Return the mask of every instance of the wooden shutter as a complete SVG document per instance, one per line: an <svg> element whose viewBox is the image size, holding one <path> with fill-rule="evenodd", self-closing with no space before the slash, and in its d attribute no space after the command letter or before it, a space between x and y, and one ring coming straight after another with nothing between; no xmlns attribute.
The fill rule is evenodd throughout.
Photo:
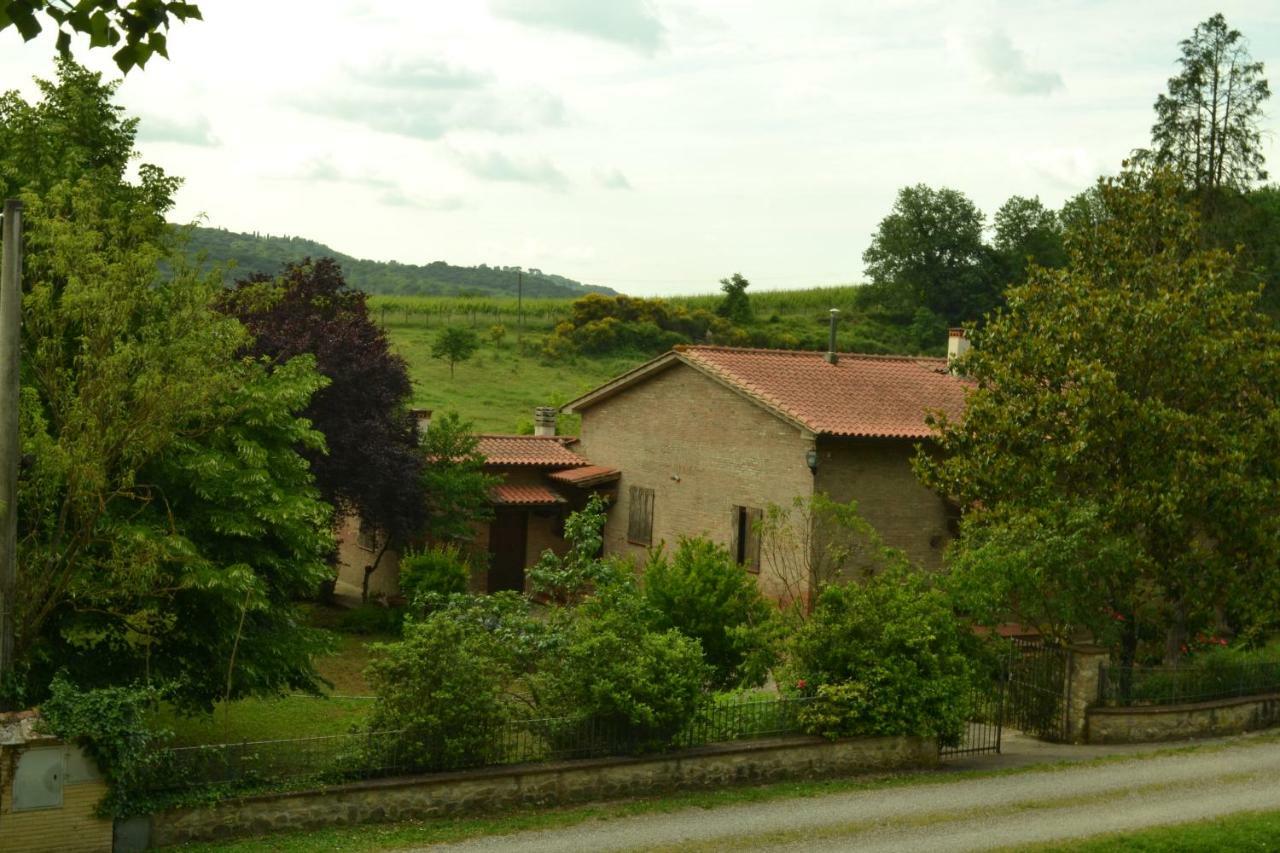
<svg viewBox="0 0 1280 853"><path fill-rule="evenodd" d="M634 544L649 546L652 542L654 495L653 489L637 486L630 486L629 494L628 541Z"/></svg>
<svg viewBox="0 0 1280 853"><path fill-rule="evenodd" d="M735 505L732 508L732 513L729 546L729 553L736 562L740 562L740 532L742 520L743 507Z"/></svg>
<svg viewBox="0 0 1280 853"><path fill-rule="evenodd" d="M761 569L761 528L763 513L761 509L753 508L743 508L745 519L746 546L743 550L744 557L743 564L747 571L754 573L759 573Z"/></svg>

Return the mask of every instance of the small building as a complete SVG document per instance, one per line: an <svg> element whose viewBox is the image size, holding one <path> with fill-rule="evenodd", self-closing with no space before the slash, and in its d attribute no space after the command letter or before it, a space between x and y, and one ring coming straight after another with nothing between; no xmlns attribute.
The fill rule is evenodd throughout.
<svg viewBox="0 0 1280 853"><path fill-rule="evenodd" d="M954 528L954 509L916 479L909 463L917 445L932 435L925 417L936 409L955 419L963 414L967 382L947 369L949 359L684 345L604 384L564 406L564 411L582 416L581 435L575 451L621 474L605 531L605 551L641 559L649 548L699 534L726 545L747 571L759 573L761 588L778 599L808 595L813 585L808 574L797 578L796 566L809 566L814 542L795 516L790 546L771 549L761 541L761 523L770 505L787 508L820 492L839 502L857 501L860 513L889 545L904 550L915 563L937 568ZM952 333L952 354L968 345L960 333Z"/></svg>
<svg viewBox="0 0 1280 853"><path fill-rule="evenodd" d="M479 435L476 451L485 458L485 470L502 480L489 492L493 519L477 523L471 541L461 543L477 568L471 586L476 593L526 589L526 572L547 549L559 554L565 552L564 522L568 514L583 507L593 491L610 491L620 474L616 469L594 465L576 451L576 437L555 435L555 409L541 406L535 413L535 435ZM399 551L383 548L381 536L352 514L341 521L339 532L337 592L349 598L360 595L366 567L377 558L378 564L369 577L369 597L392 598L399 594ZM424 429L430 414L423 413Z"/></svg>

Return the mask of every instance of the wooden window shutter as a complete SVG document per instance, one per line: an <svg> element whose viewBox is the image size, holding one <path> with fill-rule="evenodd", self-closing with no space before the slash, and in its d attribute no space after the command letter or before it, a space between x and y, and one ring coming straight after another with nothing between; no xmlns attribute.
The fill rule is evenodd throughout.
<svg viewBox="0 0 1280 853"><path fill-rule="evenodd" d="M732 508L732 514L730 531L729 552L736 562L741 562L740 535L742 520L743 507L735 505Z"/></svg>
<svg viewBox="0 0 1280 853"><path fill-rule="evenodd" d="M648 546L652 544L654 493L653 489L638 486L631 486L629 490L628 541L637 544Z"/></svg>
<svg viewBox="0 0 1280 853"><path fill-rule="evenodd" d="M750 572L759 573L761 569L761 530L763 511L757 508L744 508L745 519L744 528L746 535L746 543L743 553L744 557L743 562L745 568Z"/></svg>

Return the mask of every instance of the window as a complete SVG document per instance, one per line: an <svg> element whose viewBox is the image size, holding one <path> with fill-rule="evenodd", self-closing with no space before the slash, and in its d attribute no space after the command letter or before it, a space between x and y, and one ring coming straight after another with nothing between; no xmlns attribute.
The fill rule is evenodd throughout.
<svg viewBox="0 0 1280 853"><path fill-rule="evenodd" d="M358 535L356 540L358 547L368 551L376 551L378 547L377 529L362 519L360 523Z"/></svg>
<svg viewBox="0 0 1280 853"><path fill-rule="evenodd" d="M641 545L650 546L652 542L654 495L654 489L637 486L631 486L629 490L629 513L627 538L630 543Z"/></svg>
<svg viewBox="0 0 1280 853"><path fill-rule="evenodd" d="M731 551L734 555L736 562L749 572L759 573L761 566L761 529L763 513L761 509L743 506L733 506Z"/></svg>

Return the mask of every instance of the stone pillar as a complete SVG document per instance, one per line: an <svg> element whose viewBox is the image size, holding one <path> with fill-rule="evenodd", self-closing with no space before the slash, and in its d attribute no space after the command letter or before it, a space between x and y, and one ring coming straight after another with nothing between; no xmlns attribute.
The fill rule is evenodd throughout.
<svg viewBox="0 0 1280 853"><path fill-rule="evenodd" d="M1091 645L1070 645L1068 649L1068 662L1064 688L1065 696L1066 740L1073 743L1085 743L1087 739L1087 709L1098 701L1100 672L1101 666L1109 661L1109 651L1103 647Z"/></svg>

